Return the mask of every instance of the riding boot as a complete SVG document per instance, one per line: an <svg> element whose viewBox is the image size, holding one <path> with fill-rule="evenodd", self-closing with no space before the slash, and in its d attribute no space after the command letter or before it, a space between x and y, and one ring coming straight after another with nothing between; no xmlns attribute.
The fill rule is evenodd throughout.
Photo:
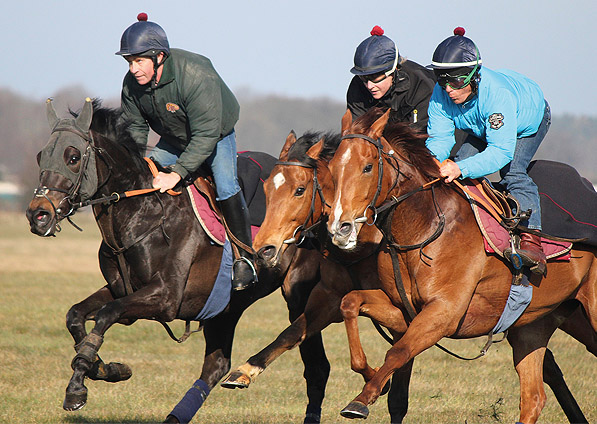
<svg viewBox="0 0 597 424"><path fill-rule="evenodd" d="M522 232L521 237L520 248L516 251L522 259L523 264L530 267L530 269L533 273L545 275L546 271L546 256L542 248L540 236Z"/></svg>
<svg viewBox="0 0 597 424"><path fill-rule="evenodd" d="M220 202L220 207L229 230L239 241L249 247L252 247L252 242L249 212L242 192L239 192L233 196ZM250 287L256 282L257 278L252 254L239 247L239 258L236 258L233 265L233 271L232 288L236 291L243 290ZM230 241L234 244L234 240Z"/></svg>

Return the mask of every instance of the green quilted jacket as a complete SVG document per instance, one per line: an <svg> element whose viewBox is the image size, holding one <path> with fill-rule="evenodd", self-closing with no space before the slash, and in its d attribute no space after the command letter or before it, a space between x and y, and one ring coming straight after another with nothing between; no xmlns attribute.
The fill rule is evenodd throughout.
<svg viewBox="0 0 597 424"><path fill-rule="evenodd" d="M130 123L129 130L143 153L147 144L149 128L156 132L165 141L183 152L172 169L183 178L200 167L213 151L217 142L233 131L239 116L239 105L234 95L215 70L210 60L204 56L179 49L171 49L171 53L164 62L162 74L160 80L155 88L151 88L151 84L139 85L133 75L129 72L124 79L121 99L124 116Z"/></svg>

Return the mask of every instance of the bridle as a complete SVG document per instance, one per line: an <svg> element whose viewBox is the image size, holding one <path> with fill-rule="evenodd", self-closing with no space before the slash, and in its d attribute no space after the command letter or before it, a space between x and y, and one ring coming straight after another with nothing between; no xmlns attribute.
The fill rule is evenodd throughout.
<svg viewBox="0 0 597 424"><path fill-rule="evenodd" d="M311 231L320 224L321 218L310 226L307 227L308 223L313 220L313 216L315 211L315 203L318 194L322 205L327 205L326 201L325 201L322 188L318 181L317 172L317 166L305 163L306 162L290 161L278 161L275 165L292 166L298 166L310 169L313 169L313 188L309 213L303 224L297 226L293 233L292 237L283 241L284 244L295 244L299 245L305 240L305 235Z"/></svg>
<svg viewBox="0 0 597 424"><path fill-rule="evenodd" d="M368 142L377 148L378 154L378 175L377 188L372 200L365 209L362 216L355 219L355 223L365 223L368 225L376 225L379 215L387 210L391 210L390 214L393 214L393 208L403 201L415 194L430 188L431 189L435 209L439 219L438 226L432 235L422 242L410 245L400 245L395 243L392 239L390 229L384 228L385 224L392 219L387 219L377 225L383 233L389 244L398 249L403 250L421 249L436 239L442 233L445 226L445 216L436 201L434 185L442 180L437 178L410 191L397 197L393 196L378 208L375 205L381 193L383 180L384 164L384 157L387 158L387 162L396 172L396 177L388 191L389 194L397 186L400 175L407 177L400 169L400 162L413 167L414 165L396 156L394 150L384 151L381 137L377 139L361 134L346 134L341 139L361 139ZM373 212L373 219L370 224L366 213L370 208ZM421 250L421 255L425 255Z"/></svg>
<svg viewBox="0 0 597 424"><path fill-rule="evenodd" d="M85 132L74 126L57 126L51 131L51 135L58 132L69 132L76 135L85 141L84 151L81 158L81 165L76 179L68 190L57 187L40 186L33 190L35 197L43 197L50 203L56 218L57 222L63 219L65 218L76 228L80 231L83 231L70 218L82 204L78 203L74 200L79 194L82 182L87 170L90 160L92 154L97 153L97 157L101 157L103 149L96 147L91 132ZM67 194L57 205L47 196L50 190ZM62 205L64 201L68 206L65 213ZM55 227L60 231L60 227L58 222ZM104 184L109 177L108 175L105 181L97 187Z"/></svg>

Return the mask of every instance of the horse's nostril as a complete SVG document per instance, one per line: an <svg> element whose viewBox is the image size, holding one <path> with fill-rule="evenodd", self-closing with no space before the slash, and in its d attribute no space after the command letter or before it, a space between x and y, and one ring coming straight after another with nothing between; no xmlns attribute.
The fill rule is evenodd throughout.
<svg viewBox="0 0 597 424"><path fill-rule="evenodd" d="M343 222L345 223L342 223L338 232L341 236L347 236L351 233L352 229L352 224L348 222Z"/></svg>
<svg viewBox="0 0 597 424"><path fill-rule="evenodd" d="M258 250L258 257L264 260L270 260L275 256L276 252L276 250L274 246L270 245L266 246L265 246Z"/></svg>

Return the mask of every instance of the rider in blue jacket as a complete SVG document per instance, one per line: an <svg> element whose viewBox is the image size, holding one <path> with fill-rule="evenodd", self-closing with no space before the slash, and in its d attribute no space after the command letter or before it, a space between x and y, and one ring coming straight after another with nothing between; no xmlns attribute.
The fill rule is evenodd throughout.
<svg viewBox="0 0 597 424"><path fill-rule="evenodd" d="M473 41L464 36L464 28L455 28L454 35L446 39L436 48L431 65L438 79L431 98L428 111L429 117L427 146L440 162L446 160L455 143L454 130L460 129L477 137L469 137L456 154L454 162L446 161L439 168L447 183L457 178L476 178L483 177L498 171L506 188L520 203L520 212L531 211L530 216L520 222L531 230L541 230L541 218L539 194L536 186L527 173L528 166L549 128L551 121L550 109L539 86L535 82L520 74L509 70L494 71L482 66L481 56ZM520 247L517 251L526 266L530 266L532 271L541 274L545 272L546 257L542 249L539 235L522 232Z"/></svg>

